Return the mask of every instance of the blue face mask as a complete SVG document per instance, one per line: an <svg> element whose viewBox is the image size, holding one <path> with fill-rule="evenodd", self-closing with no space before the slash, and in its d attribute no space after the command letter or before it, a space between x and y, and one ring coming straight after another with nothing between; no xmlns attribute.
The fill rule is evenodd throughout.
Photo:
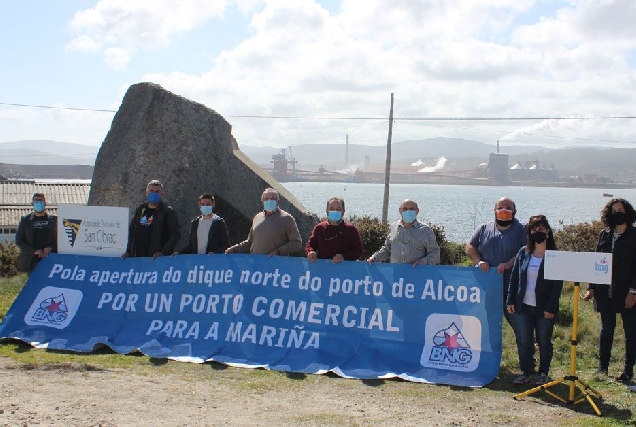
<svg viewBox="0 0 636 427"><path fill-rule="evenodd" d="M338 211L328 211L327 213L328 219L329 221L334 222L339 222L342 218L342 212Z"/></svg>
<svg viewBox="0 0 636 427"><path fill-rule="evenodd" d="M211 215L213 211L213 207L211 206L200 206L200 210L203 215L206 216Z"/></svg>
<svg viewBox="0 0 636 427"><path fill-rule="evenodd" d="M148 201L149 202L153 204L159 203L161 199L161 195L160 193L150 192L147 197Z"/></svg>
<svg viewBox="0 0 636 427"><path fill-rule="evenodd" d="M276 210L277 205L277 201L275 200L264 200L263 203L264 209L269 212L274 212L272 211Z"/></svg>
<svg viewBox="0 0 636 427"><path fill-rule="evenodd" d="M43 212L45 209L45 205L46 205L44 201L35 201L33 205L35 211L39 213Z"/></svg>
<svg viewBox="0 0 636 427"><path fill-rule="evenodd" d="M417 212L412 210L408 210L401 213L402 218L404 222L409 224L413 222L416 218L417 214Z"/></svg>

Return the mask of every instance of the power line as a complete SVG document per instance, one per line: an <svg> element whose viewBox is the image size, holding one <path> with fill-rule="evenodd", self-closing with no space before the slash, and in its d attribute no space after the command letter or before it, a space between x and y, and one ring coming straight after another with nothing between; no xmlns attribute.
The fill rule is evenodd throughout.
<svg viewBox="0 0 636 427"><path fill-rule="evenodd" d="M115 114L116 110L98 109L83 108L71 107L49 106L37 105L24 104L12 103L8 103L0 102L0 105L14 106L23 107L37 108L50 109L69 110L74 111L82 111L105 112L111 112Z"/></svg>
<svg viewBox="0 0 636 427"><path fill-rule="evenodd" d="M581 117L544 116L530 117L519 117L394 117L394 121L495 121L530 121L553 120L587 120L610 119L636 119L636 116L603 116ZM285 116L263 115L229 115L230 118L278 119L305 120L388 120L388 117L357 117L325 116ZM34 108L55 109L77 111L87 111L116 113L116 110L73 107L49 106L28 104L10 103L0 102L0 105Z"/></svg>

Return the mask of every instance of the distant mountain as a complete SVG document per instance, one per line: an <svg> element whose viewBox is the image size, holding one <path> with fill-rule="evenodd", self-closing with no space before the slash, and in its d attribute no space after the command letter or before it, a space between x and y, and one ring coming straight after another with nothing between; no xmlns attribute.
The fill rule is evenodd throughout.
<svg viewBox="0 0 636 427"><path fill-rule="evenodd" d="M478 157L487 160L490 153L496 152L496 145L470 140L438 137L422 140L409 140L392 143L391 150L392 160L398 163L406 161L414 161L425 158L435 158L443 156L447 158L461 158ZM345 158L345 144L302 144L292 147L292 155L298 162L299 167L314 167L318 165L335 168L340 168L344 166ZM349 164L364 164L365 156L369 156L371 164L383 164L386 154L386 145L376 146L354 144L349 144ZM282 148L268 147L256 147L239 144L240 149L258 164L265 165L270 164L273 155L280 152ZM539 146L509 146L501 145L500 152L512 154L521 154L550 149Z"/></svg>
<svg viewBox="0 0 636 427"><path fill-rule="evenodd" d="M70 143L60 142L49 140L22 140L20 141L15 141L0 143L0 163L24 165L94 165L96 157L99 147Z"/></svg>
<svg viewBox="0 0 636 427"><path fill-rule="evenodd" d="M555 149L539 146L509 146L502 144L499 152L508 154L510 167L516 163L537 160L548 166L554 165L562 177L587 174L606 176L618 181L636 180L636 148L571 147ZM39 165L58 165L62 166L89 165L90 169L79 167L72 170L59 169L47 171L51 176L68 175L72 178L90 176L99 147L45 140L25 140L0 143L0 175L15 177L25 175L29 177L44 173L45 169L33 167ZM489 154L496 151L496 145L472 140L447 138L429 138L431 139L399 141L392 144L392 164L397 167L408 165L421 159L428 165L435 165L435 160L443 156L448 159L443 170L471 170L488 161ZM345 149L344 144L303 144L292 147L292 155L298 162L297 169L316 170L320 164L331 170L344 169ZM365 156L369 156L371 164L376 167L385 165L386 146L377 146L349 144L349 165L364 165ZM262 166L271 167L272 155L280 153L281 148L271 147L256 147L239 144L240 149L254 161ZM29 169L18 165L33 165ZM290 154L286 148L286 156Z"/></svg>

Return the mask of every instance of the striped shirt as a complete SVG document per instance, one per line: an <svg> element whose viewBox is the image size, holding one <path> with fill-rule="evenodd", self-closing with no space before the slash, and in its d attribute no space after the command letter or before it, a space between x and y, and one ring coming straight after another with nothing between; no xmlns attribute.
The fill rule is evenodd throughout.
<svg viewBox="0 0 636 427"><path fill-rule="evenodd" d="M439 264L440 258L440 249L433 231L430 227L420 222L416 219L409 227L404 227L401 220L397 221L390 226L389 234L386 238L384 246L371 256L377 261L382 262L389 260L390 263L400 263L413 264L416 260L421 260L424 265L434 265Z"/></svg>

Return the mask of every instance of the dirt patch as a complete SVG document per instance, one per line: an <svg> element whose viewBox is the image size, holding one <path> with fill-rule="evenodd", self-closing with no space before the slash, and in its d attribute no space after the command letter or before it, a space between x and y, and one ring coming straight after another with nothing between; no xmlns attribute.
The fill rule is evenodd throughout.
<svg viewBox="0 0 636 427"><path fill-rule="evenodd" d="M0 357L0 425L34 424L95 425L136 424L147 423L167 425L294 425L299 424L322 425L452 425L499 424L536 425L537 420L565 422L576 420L587 424L595 416L578 412L562 405L531 397L525 401L515 401L510 393L487 389L474 389L413 383L392 380L359 381L324 375L287 374L227 367L214 364L190 365L192 374L184 376L182 372L171 372L159 367L153 371L137 373L119 369L105 369L83 364L25 365Z"/></svg>

